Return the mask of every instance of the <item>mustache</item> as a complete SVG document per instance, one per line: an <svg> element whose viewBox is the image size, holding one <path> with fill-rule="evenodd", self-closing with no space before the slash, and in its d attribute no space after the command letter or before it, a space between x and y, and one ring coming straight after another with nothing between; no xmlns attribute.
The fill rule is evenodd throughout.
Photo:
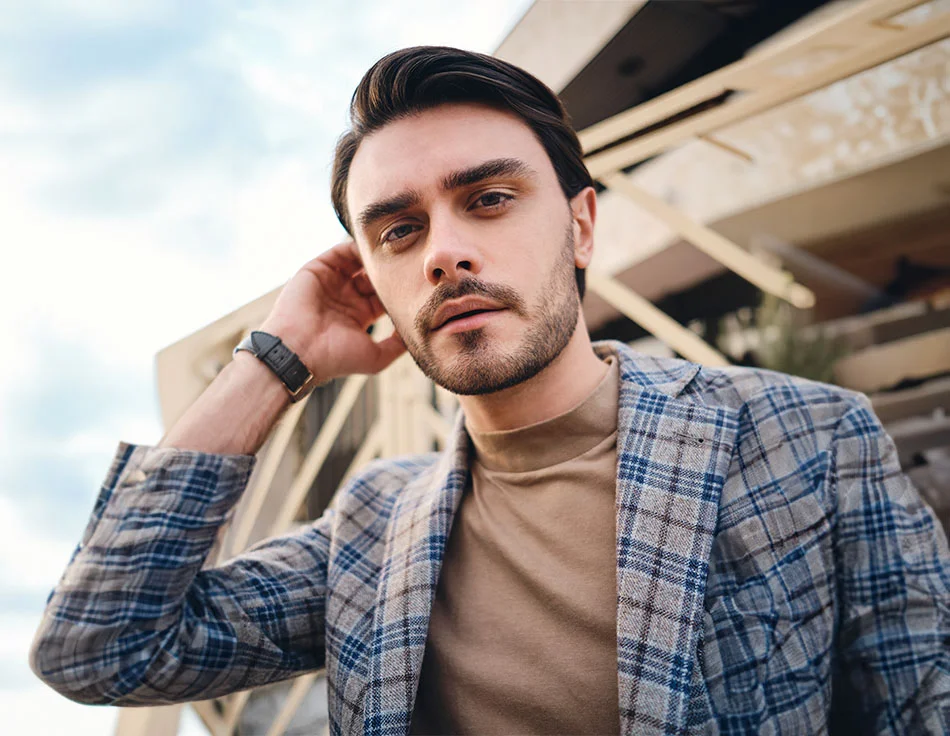
<svg viewBox="0 0 950 736"><path fill-rule="evenodd" d="M498 303L521 316L526 316L526 307L524 301L518 292L510 287L496 284L490 284L475 278L468 278L457 283L444 283L439 285L420 310L414 321L414 325L419 334L425 334L430 331L430 327L437 311L446 301L472 295L485 297Z"/></svg>

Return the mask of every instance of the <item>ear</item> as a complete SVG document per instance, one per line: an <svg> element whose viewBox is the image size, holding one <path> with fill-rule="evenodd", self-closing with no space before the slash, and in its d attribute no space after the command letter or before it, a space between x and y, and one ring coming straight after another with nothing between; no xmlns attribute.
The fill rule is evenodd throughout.
<svg viewBox="0 0 950 736"><path fill-rule="evenodd" d="M575 266L579 268L587 268L592 258L594 242L593 235L596 216L596 193L593 187L586 187L570 200L573 221L572 225L574 237Z"/></svg>

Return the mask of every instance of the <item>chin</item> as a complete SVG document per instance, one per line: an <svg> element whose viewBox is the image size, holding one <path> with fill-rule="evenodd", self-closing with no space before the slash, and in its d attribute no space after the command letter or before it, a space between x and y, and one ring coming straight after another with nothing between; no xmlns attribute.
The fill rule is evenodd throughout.
<svg viewBox="0 0 950 736"><path fill-rule="evenodd" d="M424 374L447 391L457 395L486 395L509 389L533 378L546 368L560 354L567 342L561 342L540 344L529 335L522 335L517 338L498 336L483 328L449 335L434 351L431 344L422 350L410 349L410 353Z"/></svg>

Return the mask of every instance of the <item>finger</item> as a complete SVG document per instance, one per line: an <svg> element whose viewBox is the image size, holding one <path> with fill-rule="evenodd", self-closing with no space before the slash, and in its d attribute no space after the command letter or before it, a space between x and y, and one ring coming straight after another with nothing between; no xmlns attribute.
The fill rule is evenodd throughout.
<svg viewBox="0 0 950 736"><path fill-rule="evenodd" d="M361 270L356 273L353 278L353 283L354 287L359 294L364 297L369 297L375 295L375 290L365 270Z"/></svg>
<svg viewBox="0 0 950 736"><path fill-rule="evenodd" d="M328 266L334 270L348 277L352 277L363 268L362 262L355 242L351 240L338 244L303 266L311 270L320 265Z"/></svg>
<svg viewBox="0 0 950 736"><path fill-rule="evenodd" d="M388 313L377 295L373 294L362 298L356 306L357 310L355 317L361 324L364 329Z"/></svg>
<svg viewBox="0 0 950 736"><path fill-rule="evenodd" d="M367 298L361 303L357 319L360 324L362 329L366 329L377 322L379 318L387 314L384 307L376 296L372 296Z"/></svg>
<svg viewBox="0 0 950 736"><path fill-rule="evenodd" d="M374 321L380 317L387 313L385 308L378 296L374 294L367 298Z"/></svg>
<svg viewBox="0 0 950 736"><path fill-rule="evenodd" d="M399 335L395 331L392 335L374 344L376 349L373 372L377 373L383 370L406 351L406 347Z"/></svg>

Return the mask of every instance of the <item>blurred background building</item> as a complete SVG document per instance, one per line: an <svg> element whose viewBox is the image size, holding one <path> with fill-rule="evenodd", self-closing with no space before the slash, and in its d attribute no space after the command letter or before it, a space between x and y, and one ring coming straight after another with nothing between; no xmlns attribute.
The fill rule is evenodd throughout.
<svg viewBox="0 0 950 736"><path fill-rule="evenodd" d="M536 0L495 53L535 74L561 95L579 131L599 193L595 260L590 269L584 309L593 338L623 340L650 354L676 355L709 365L740 364L770 368L866 392L897 443L902 463L946 527L950 521L950 255L950 0L584 0ZM439 449L456 408L452 397L433 387L405 356L379 377L356 376L333 382L292 408L261 452L258 467L211 564L232 557L256 541L319 517L343 479L374 457ZM230 359L232 349L266 314L277 292L267 294L163 350L156 359L163 421L169 427ZM327 728L325 683L319 672L298 680L193 706L211 734L314 734ZM123 710L117 733L163 736L176 733L179 707Z"/></svg>

